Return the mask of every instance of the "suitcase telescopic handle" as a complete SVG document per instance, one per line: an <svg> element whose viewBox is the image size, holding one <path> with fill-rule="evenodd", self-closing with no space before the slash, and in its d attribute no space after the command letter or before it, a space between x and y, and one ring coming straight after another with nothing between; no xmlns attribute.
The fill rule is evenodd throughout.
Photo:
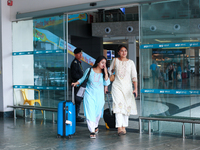
<svg viewBox="0 0 200 150"><path fill-rule="evenodd" d="M108 94L110 94L110 92L108 92L106 93L108 105L109 109L110 115L112 115L112 109L109 98Z"/></svg>
<svg viewBox="0 0 200 150"><path fill-rule="evenodd" d="M74 90L74 86L72 86L72 102L75 106L75 101Z"/></svg>

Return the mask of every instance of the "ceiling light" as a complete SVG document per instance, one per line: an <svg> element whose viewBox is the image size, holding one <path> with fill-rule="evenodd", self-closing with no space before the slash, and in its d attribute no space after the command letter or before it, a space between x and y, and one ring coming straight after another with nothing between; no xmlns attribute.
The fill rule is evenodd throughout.
<svg viewBox="0 0 200 150"><path fill-rule="evenodd" d="M113 42L103 42L103 44L113 44Z"/></svg>

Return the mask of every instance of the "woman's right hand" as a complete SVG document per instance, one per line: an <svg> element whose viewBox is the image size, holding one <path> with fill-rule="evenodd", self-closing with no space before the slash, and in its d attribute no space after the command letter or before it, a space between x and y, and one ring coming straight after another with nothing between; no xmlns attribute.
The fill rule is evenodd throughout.
<svg viewBox="0 0 200 150"><path fill-rule="evenodd" d="M106 82L108 79L108 71L106 66L104 68L105 78L104 78Z"/></svg>
<svg viewBox="0 0 200 150"><path fill-rule="evenodd" d="M75 87L76 86L80 83L78 81L76 82L71 84L71 86Z"/></svg>
<svg viewBox="0 0 200 150"><path fill-rule="evenodd" d="M106 65L104 68L104 73L107 74L108 72Z"/></svg>

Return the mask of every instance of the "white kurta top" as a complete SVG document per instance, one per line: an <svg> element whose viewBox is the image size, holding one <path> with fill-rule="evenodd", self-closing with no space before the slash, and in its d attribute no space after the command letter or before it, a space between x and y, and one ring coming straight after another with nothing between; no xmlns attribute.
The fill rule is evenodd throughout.
<svg viewBox="0 0 200 150"><path fill-rule="evenodd" d="M115 68L115 80L114 80L112 85L112 89L113 107L113 112L116 113L120 113L126 115L137 115L137 109L134 95L133 94L133 90L132 81L136 81L137 83L137 74L135 65L133 61L131 60L125 61L121 61L117 58L116 57ZM109 69L109 73L112 74L111 71L113 69L114 63L115 60L113 60Z"/></svg>

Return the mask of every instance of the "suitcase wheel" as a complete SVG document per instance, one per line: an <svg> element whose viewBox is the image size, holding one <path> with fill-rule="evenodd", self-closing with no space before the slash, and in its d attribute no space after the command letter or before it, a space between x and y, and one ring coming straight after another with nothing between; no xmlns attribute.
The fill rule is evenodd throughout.
<svg viewBox="0 0 200 150"><path fill-rule="evenodd" d="M61 138L61 136L59 135L57 135L57 138Z"/></svg>
<svg viewBox="0 0 200 150"><path fill-rule="evenodd" d="M74 137L71 135L69 135L64 138L66 139L72 139Z"/></svg>

